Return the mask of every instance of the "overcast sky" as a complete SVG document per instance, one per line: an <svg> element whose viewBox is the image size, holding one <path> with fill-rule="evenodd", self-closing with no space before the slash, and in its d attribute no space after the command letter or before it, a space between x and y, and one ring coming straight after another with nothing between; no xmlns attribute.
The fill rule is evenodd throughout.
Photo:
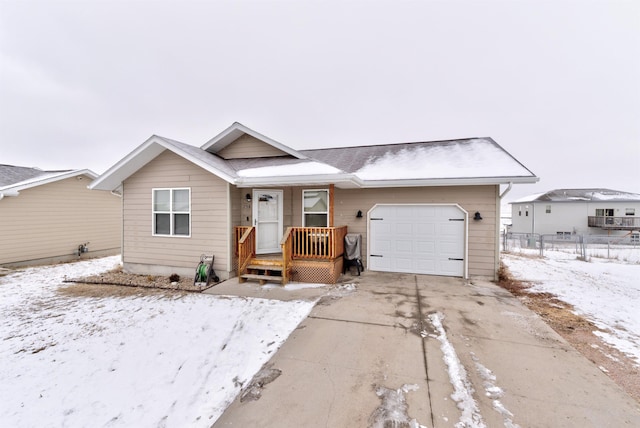
<svg viewBox="0 0 640 428"><path fill-rule="evenodd" d="M640 1L277 1L56 1L0 0L0 163L51 169L89 169L101 174L153 134L199 146L236 121L295 149L421 141L490 136L542 179L538 184L513 186L510 199L558 188L602 187L640 193Z"/></svg>

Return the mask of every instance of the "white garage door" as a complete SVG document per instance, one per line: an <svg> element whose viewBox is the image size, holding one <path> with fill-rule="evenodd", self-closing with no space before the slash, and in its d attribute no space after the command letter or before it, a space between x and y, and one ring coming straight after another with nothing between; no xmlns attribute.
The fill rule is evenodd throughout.
<svg viewBox="0 0 640 428"><path fill-rule="evenodd" d="M400 272L463 277L465 272L465 213L460 207L453 205L378 205L369 212L369 250L368 259L369 269L375 271Z"/></svg>

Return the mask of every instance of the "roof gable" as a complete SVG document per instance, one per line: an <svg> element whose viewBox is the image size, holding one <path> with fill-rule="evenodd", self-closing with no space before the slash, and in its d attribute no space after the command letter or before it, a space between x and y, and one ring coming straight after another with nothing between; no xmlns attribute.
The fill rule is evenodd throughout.
<svg viewBox="0 0 640 428"><path fill-rule="evenodd" d="M153 135L124 158L91 183L89 189L112 190L119 188L120 184L164 151L169 150L230 183L234 182L235 172L224 160L199 148L173 140Z"/></svg>
<svg viewBox="0 0 640 428"><path fill-rule="evenodd" d="M224 159L237 159L260 158L264 158L290 156L289 154L265 142L247 134L243 134L231 143L215 153L217 155Z"/></svg>
<svg viewBox="0 0 640 428"><path fill-rule="evenodd" d="M201 149L220 156L226 159L238 158L242 157L239 153L249 154L243 157L249 158L256 157L266 157L290 155L299 159L303 159L306 157L302 153L263 135L235 121L231 126L226 129L203 145ZM235 151L227 147L239 145ZM251 155L253 149L256 151L256 155Z"/></svg>

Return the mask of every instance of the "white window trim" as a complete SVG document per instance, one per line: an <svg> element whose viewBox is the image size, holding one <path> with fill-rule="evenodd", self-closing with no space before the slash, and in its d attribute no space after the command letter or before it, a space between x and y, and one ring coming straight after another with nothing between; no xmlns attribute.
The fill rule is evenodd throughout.
<svg viewBox="0 0 640 428"><path fill-rule="evenodd" d="M152 236L174 238L190 238L192 229L191 198L191 188L187 187L178 187L174 188L152 188L152 195L151 202L152 208L151 213L152 219L151 223L152 229ZM172 209L173 205L173 190L187 190L189 194L189 208L188 212L178 211L174 212ZM189 235L177 235L173 233L174 229L174 218L173 214L189 214ZM168 190L170 195L169 204L169 211L154 211L155 193L157 191L161 191L163 190ZM170 222L170 234L156 234L155 215L156 213L165 214L169 214Z"/></svg>
<svg viewBox="0 0 640 428"><path fill-rule="evenodd" d="M321 189L302 189L302 202L301 200L302 207L302 226L306 228L306 214L326 214L327 222L325 227L329 227L329 218L330 206L329 206L331 202L329 196L329 189L319 188ZM327 198L327 211L321 212L322 211L306 212L304 204L305 198L304 196L306 191L313 191L317 192L322 191L326 192Z"/></svg>

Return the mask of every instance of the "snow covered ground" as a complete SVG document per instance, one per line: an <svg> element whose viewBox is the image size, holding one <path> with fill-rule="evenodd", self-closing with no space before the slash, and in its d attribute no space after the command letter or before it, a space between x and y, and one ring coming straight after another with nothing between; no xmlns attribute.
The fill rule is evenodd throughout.
<svg viewBox="0 0 640 428"><path fill-rule="evenodd" d="M59 292L64 278L95 274L111 269L118 264L118 256L74 263L26 269L0 278L0 397L0 420L3 426L20 427L47 426L124 426L209 427L297 326L308 314L315 303L306 301L285 302L253 298L221 297L199 294L165 293L146 291L136 295L103 297L73 297Z"/></svg>
<svg viewBox="0 0 640 428"><path fill-rule="evenodd" d="M640 366L640 264L638 264L640 248L625 249L623 254L613 259L605 259L590 257L588 262L577 260L575 253L560 251L545 251L545 258L537 257L539 251L521 249L519 254L502 253L502 260L516 278L534 283L533 292L549 292L556 295L562 300L574 306L577 313L586 317L606 332L596 332L608 343L631 357Z"/></svg>

